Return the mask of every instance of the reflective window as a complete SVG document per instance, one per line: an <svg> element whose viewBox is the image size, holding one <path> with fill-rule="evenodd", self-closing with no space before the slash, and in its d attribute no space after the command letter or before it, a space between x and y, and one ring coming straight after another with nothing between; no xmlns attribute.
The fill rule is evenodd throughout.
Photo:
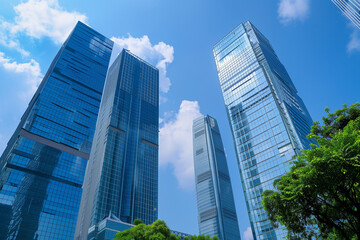
<svg viewBox="0 0 360 240"><path fill-rule="evenodd" d="M277 57L269 41L249 22L241 24L217 44L214 48L214 56L218 72L219 79L233 135L244 188L251 227L257 239L281 239L287 235L283 228L273 229L261 204L263 191L273 188L273 181L289 170L291 161L294 155L300 153L301 149L309 148L311 142L305 137L310 131L312 120L286 70Z"/></svg>

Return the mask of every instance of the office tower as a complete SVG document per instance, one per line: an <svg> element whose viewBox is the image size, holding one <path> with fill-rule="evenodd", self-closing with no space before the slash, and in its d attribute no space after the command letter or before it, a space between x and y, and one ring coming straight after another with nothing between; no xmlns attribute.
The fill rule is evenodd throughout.
<svg viewBox="0 0 360 240"><path fill-rule="evenodd" d="M360 0L332 0L332 2L349 18L360 30Z"/></svg>
<svg viewBox="0 0 360 240"><path fill-rule="evenodd" d="M1 211L0 229L7 229L1 235L5 239L9 240L18 239L22 240L31 239L73 239L78 211L80 204L83 180L93 138L103 88L113 43L108 39L79 21L57 54L23 116L18 126L10 140L0 160L0 206L7 211Z"/></svg>
<svg viewBox="0 0 360 240"><path fill-rule="evenodd" d="M97 122L94 140L85 177L84 187L76 229L75 239L87 239L88 230L110 214L123 222L131 223L136 219L140 219L146 224L150 224L156 220L158 215L158 145L159 115L159 71L127 50L123 50L110 67L107 76Z"/></svg>
<svg viewBox="0 0 360 240"><path fill-rule="evenodd" d="M297 95L297 91L286 70L279 60L270 43L249 21L238 26L215 45L213 51L222 92L231 128L249 216L253 234L255 239L280 239L287 234L282 228L275 229L271 226L266 213L262 206L262 194L264 190L273 189L273 181L288 171L293 157L300 153L301 149L306 149L310 147L310 142L306 137L310 131L312 120L301 98Z"/></svg>
<svg viewBox="0 0 360 240"><path fill-rule="evenodd" d="M222 240L240 240L240 236L233 195L225 153L218 125L216 120L209 116L203 116L194 120L193 125L193 150L197 198L198 220L200 234L209 235L212 237L216 235Z"/></svg>

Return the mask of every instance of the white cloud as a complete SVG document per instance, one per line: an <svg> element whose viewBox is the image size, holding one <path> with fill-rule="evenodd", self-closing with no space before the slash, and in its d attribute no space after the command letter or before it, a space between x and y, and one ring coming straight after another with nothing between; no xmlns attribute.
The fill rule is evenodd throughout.
<svg viewBox="0 0 360 240"><path fill-rule="evenodd" d="M241 239L246 240L253 240L253 238L252 231L250 227L249 226L243 234L243 238Z"/></svg>
<svg viewBox="0 0 360 240"><path fill-rule="evenodd" d="M118 37L120 38L113 37L111 38L115 43L113 50L112 58L115 58L118 54L124 48L129 50L136 55L154 65L159 69L160 85L160 90L165 93L168 92L171 84L170 79L166 76L167 70L167 65L173 62L174 58L174 48L170 45L163 42L160 42L153 46L147 34L140 38L132 37L129 33L128 37ZM113 59L109 62L111 62L115 59Z"/></svg>
<svg viewBox="0 0 360 240"><path fill-rule="evenodd" d="M37 88L42 78L40 64L33 59L23 63L19 63L8 57L2 52L0 52L0 73L2 77L0 83L1 94L0 97L0 152L2 152L6 146L6 144L20 120L21 114L25 111L26 107Z"/></svg>
<svg viewBox="0 0 360 240"><path fill-rule="evenodd" d="M286 24L294 20L299 20L303 21L308 15L310 11L310 6L309 0L280 0L279 6L278 9L278 14L281 21L282 22Z"/></svg>
<svg viewBox="0 0 360 240"><path fill-rule="evenodd" d="M22 48L19 41L16 39L12 39L4 33L7 31L1 26L0 27L0 44L8 48L13 49L20 53L22 56L27 57L31 54L30 53Z"/></svg>
<svg viewBox="0 0 360 240"><path fill-rule="evenodd" d="M62 9L56 0L30 0L19 4L14 7L16 15L14 22L3 22L2 26L6 28L11 34L23 33L33 38L39 39L43 37L48 37L57 44L62 44L75 25L77 21L87 22L87 16L77 12L69 12Z"/></svg>
<svg viewBox="0 0 360 240"><path fill-rule="evenodd" d="M347 45L347 51L350 53L357 51L360 51L360 38L359 33L360 31L356 29L355 28L350 36L350 40L348 44Z"/></svg>
<svg viewBox="0 0 360 240"><path fill-rule="evenodd" d="M174 174L180 186L185 189L194 187L194 172L193 155L192 132L193 119L201 116L199 105L197 101L192 101L182 100L179 111L174 116L169 118L170 113L165 114L165 119L161 119L160 138L159 161L161 166L166 166L170 163L174 168Z"/></svg>
<svg viewBox="0 0 360 240"><path fill-rule="evenodd" d="M161 104L166 103L168 99L165 97L160 95L159 98L159 104Z"/></svg>
<svg viewBox="0 0 360 240"><path fill-rule="evenodd" d="M20 74L22 79L22 84L25 84L26 88L26 90L25 91L20 93L21 95L24 99L26 101L33 95L41 81L42 77L41 71L39 63L32 59L28 62L24 63L18 63L7 57L5 55L3 52L0 52L0 66L1 66L7 71L13 72L17 74Z"/></svg>

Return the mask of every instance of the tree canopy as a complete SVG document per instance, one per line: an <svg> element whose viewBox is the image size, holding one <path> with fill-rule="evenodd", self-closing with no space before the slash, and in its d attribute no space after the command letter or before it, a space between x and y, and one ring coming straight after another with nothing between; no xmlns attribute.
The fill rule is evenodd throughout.
<svg viewBox="0 0 360 240"><path fill-rule="evenodd" d="M164 221L160 220L156 221L150 225L145 225L141 220L137 219L132 222L135 226L127 230L116 233L114 240L178 240L181 238L175 234L171 234L170 230ZM216 236L212 238L208 236L200 235L199 236L193 235L190 240L220 240ZM185 237L185 240L189 240L189 237Z"/></svg>
<svg viewBox="0 0 360 240"><path fill-rule="evenodd" d="M309 239L313 238L330 239L360 239L360 104L356 103L350 106L345 106L331 114L327 108L328 116L323 118L323 125L315 122L308 137L316 140L319 145L312 145L310 150L303 150L302 154L294 161L290 171L274 182L275 191L266 190L263 194L263 205L275 227L280 224L288 228L288 239Z"/></svg>
<svg viewBox="0 0 360 240"><path fill-rule="evenodd" d="M191 240L218 240L220 239L216 236L215 235L212 239L209 235L203 235L195 236L197 235L192 235L191 238ZM189 237L185 237L184 240L190 240L190 238Z"/></svg>

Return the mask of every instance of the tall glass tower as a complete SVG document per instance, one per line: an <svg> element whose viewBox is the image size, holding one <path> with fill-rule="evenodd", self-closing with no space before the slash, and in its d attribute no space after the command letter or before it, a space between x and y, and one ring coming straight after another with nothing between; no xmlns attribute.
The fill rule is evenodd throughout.
<svg viewBox="0 0 360 240"><path fill-rule="evenodd" d="M360 0L332 0L332 2L349 18L360 30Z"/></svg>
<svg viewBox="0 0 360 240"><path fill-rule="evenodd" d="M200 234L209 235L212 237L216 235L222 240L240 240L240 235L233 195L231 183L228 170L227 162L221 137L218 125L216 120L209 116L203 116L194 120L193 125L193 150L196 185L199 230Z"/></svg>
<svg viewBox="0 0 360 240"><path fill-rule="evenodd" d="M112 216L126 223L131 223L136 219L140 219L146 224L150 224L156 220L158 215L158 156L159 104L159 73L157 69L131 53L127 50L123 50L110 67L107 76L96 127L94 141L85 177L84 187L76 229L75 239L87 239L88 230L107 216Z"/></svg>
<svg viewBox="0 0 360 240"><path fill-rule="evenodd" d="M213 51L220 83L236 150L248 212L253 233L255 239L280 239L287 234L282 228L276 229L272 227L265 211L262 206L262 194L264 190L273 189L273 181L289 170L293 156L298 154L303 149L309 148L310 142L306 137L310 131L312 120L301 98L297 95L297 91L286 70L279 60L270 43L249 21L238 26L215 45Z"/></svg>
<svg viewBox="0 0 360 240"><path fill-rule="evenodd" d="M74 29L59 51L31 101L19 124L0 159L0 239L20 239L73 239L82 190L82 186L87 162L91 147L103 88L112 48L113 42L79 21Z"/></svg>

